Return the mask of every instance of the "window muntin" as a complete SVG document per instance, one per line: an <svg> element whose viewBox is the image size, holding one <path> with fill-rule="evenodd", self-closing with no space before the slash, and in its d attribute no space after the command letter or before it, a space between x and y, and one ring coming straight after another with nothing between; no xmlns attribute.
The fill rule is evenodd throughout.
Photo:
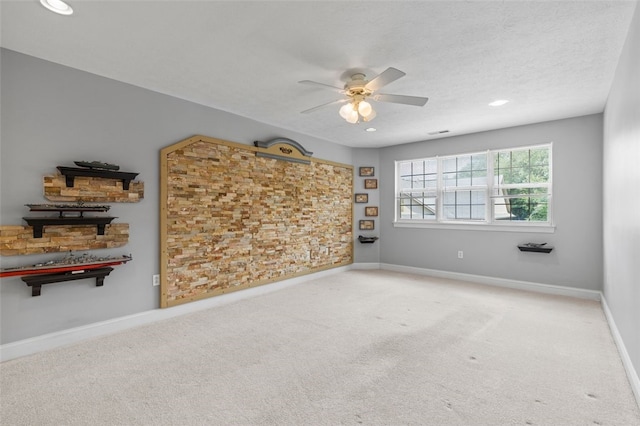
<svg viewBox="0 0 640 426"><path fill-rule="evenodd" d="M397 182L397 222L457 222L491 224L551 224L551 144L442 157L436 157L396 162Z"/></svg>

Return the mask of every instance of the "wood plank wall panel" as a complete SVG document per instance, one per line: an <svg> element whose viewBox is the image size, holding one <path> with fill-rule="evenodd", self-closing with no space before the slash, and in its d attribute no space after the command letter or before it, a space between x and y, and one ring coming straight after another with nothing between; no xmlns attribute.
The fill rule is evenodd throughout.
<svg viewBox="0 0 640 426"><path fill-rule="evenodd" d="M75 202L79 201L88 202L128 202L132 203L139 202L144 196L144 183L140 181L130 181L129 190L124 190L122 181L108 178L90 177L79 176L74 178L74 187L67 187L65 177L59 174L54 176L45 176L43 180L44 194L45 198L51 201L64 202Z"/></svg>
<svg viewBox="0 0 640 426"><path fill-rule="evenodd" d="M128 242L129 236L129 225L125 223L106 224L104 235L97 235L97 229L95 225L74 225L68 226L48 225L43 227L43 236L39 238L33 238L33 227L29 226L12 225L0 226L0 255L5 256L49 253L114 248L125 246Z"/></svg>
<svg viewBox="0 0 640 426"><path fill-rule="evenodd" d="M163 150L163 190L161 196L165 215L162 219L163 260L161 305L167 307L232 291L351 263L353 259L352 209L353 175L352 166L314 160L308 165L255 156L262 149L204 137L194 137Z"/></svg>

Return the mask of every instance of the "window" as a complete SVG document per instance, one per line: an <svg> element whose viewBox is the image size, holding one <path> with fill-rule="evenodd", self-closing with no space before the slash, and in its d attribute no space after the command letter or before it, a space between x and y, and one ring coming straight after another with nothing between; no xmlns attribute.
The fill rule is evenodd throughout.
<svg viewBox="0 0 640 426"><path fill-rule="evenodd" d="M488 151L476 153L401 161L396 161L396 192L397 196L396 223L455 223L482 224L551 225L551 144L530 147Z"/></svg>

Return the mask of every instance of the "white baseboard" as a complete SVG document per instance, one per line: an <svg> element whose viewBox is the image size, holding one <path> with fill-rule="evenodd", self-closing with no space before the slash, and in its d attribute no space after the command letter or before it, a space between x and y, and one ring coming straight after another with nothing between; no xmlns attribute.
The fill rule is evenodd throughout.
<svg viewBox="0 0 640 426"><path fill-rule="evenodd" d="M445 271L381 263L381 269L386 270L451 279L514 289L557 295L567 296L598 301L601 299L601 292L597 291L561 286L493 277Z"/></svg>
<svg viewBox="0 0 640 426"><path fill-rule="evenodd" d="M639 407L640 407L640 377L634 367L621 335L618 329L613 316L608 306L606 299L603 294L601 303L614 340L617 347L624 367L632 389Z"/></svg>
<svg viewBox="0 0 640 426"><path fill-rule="evenodd" d="M377 263L355 263L351 265L351 269L356 270L372 270L381 269L381 264L376 262Z"/></svg>
<svg viewBox="0 0 640 426"><path fill-rule="evenodd" d="M353 265L347 265L289 279L230 293L169 308L152 310L85 325L5 344L0 345L0 362L2 362L94 338L106 335L162 320L206 309L231 303L276 291L311 280L353 269Z"/></svg>

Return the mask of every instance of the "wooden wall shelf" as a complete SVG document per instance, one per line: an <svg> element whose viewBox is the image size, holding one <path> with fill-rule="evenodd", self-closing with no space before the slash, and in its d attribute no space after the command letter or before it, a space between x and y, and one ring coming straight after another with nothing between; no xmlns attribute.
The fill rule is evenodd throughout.
<svg viewBox="0 0 640 426"><path fill-rule="evenodd" d="M124 172L100 169L81 168L58 166L57 168L61 174L65 176L67 187L74 187L74 179L76 176L93 177L121 180L123 184L123 190L128 190L130 183L139 173L133 172Z"/></svg>
<svg viewBox="0 0 640 426"><path fill-rule="evenodd" d="M116 217L51 217L45 218L27 217L23 217L23 219L28 225L33 227L33 238L42 238L43 234L43 227L49 225L97 225L97 235L105 235L105 226L111 222Z"/></svg>
<svg viewBox="0 0 640 426"><path fill-rule="evenodd" d="M26 284L32 288L32 297L39 296L41 295L41 289L42 285L89 278L96 278L96 286L103 286L104 278L109 275L113 268L109 267L103 267L105 268L90 269L90 270L66 272L49 274L31 275L20 277Z"/></svg>

